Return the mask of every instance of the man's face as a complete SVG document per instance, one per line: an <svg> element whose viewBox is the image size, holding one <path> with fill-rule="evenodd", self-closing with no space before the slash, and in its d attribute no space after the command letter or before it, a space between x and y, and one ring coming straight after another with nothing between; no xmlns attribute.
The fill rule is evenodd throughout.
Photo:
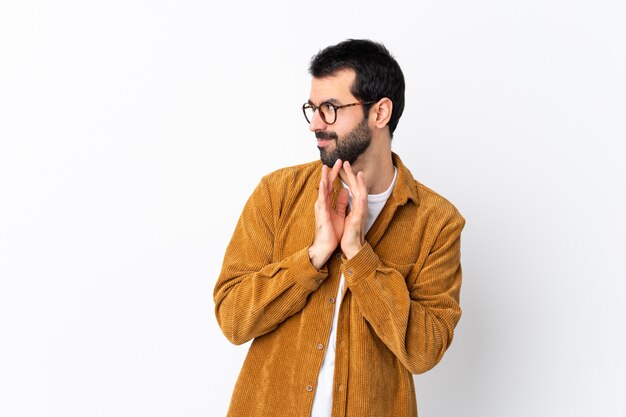
<svg viewBox="0 0 626 417"><path fill-rule="evenodd" d="M325 165L332 167L337 159L348 161L352 164L368 149L372 139L372 133L367 120L364 116L361 106L353 106L338 109L336 121L331 125L325 123L319 115L319 111L315 112L310 124L310 130L315 132L318 148L320 152L320 158ZM342 70L328 77L312 79L311 90L309 102L317 106L324 102L329 102L337 106L359 102L350 91L356 75L353 70Z"/></svg>

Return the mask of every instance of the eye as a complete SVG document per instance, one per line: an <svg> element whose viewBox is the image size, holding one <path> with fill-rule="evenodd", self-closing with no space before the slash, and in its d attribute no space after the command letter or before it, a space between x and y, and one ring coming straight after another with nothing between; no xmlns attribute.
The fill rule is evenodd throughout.
<svg viewBox="0 0 626 417"><path fill-rule="evenodd" d="M335 110L335 106L333 104L326 102L325 102L320 105L321 110L327 112L332 112Z"/></svg>

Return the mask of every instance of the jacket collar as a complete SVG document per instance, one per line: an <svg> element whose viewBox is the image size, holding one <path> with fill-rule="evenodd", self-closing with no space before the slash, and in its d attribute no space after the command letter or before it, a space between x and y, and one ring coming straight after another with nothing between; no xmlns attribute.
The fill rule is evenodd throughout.
<svg viewBox="0 0 626 417"><path fill-rule="evenodd" d="M398 172L395 186L390 197L394 201L396 205L404 205L410 199L416 206L419 205L419 201L416 183L410 171L403 163L398 155L392 152L392 161ZM333 185L335 193L342 189L340 178L338 176ZM317 185L315 189L319 189L320 173L322 169L316 170L315 180ZM321 160L318 165L321 167Z"/></svg>
<svg viewBox="0 0 626 417"><path fill-rule="evenodd" d="M398 174L395 187L390 197L394 200L397 205L403 205L410 199L415 205L419 205L419 200L416 183L410 171L403 163L398 155L392 152L393 165L397 168Z"/></svg>

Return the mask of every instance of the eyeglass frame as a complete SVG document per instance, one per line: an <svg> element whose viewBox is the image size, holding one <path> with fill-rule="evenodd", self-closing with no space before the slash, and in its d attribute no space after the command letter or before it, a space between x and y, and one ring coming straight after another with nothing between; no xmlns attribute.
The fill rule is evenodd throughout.
<svg viewBox="0 0 626 417"><path fill-rule="evenodd" d="M375 103L378 101L358 102L342 105L336 105L328 101L324 101L318 107L309 102L302 104L302 110L306 121L310 124L311 122L308 118L306 113L306 109L309 108L313 110L313 115L321 106L326 105L332 107L335 115L334 120L331 122L326 121L325 117L323 112L320 112L320 116L326 125L331 125L335 123L337 119L337 111L342 108L354 106L359 105L366 105Z"/></svg>

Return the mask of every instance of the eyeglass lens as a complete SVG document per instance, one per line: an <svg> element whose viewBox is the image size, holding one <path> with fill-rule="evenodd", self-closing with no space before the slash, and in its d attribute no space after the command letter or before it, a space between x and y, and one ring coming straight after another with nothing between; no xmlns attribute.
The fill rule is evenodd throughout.
<svg viewBox="0 0 626 417"><path fill-rule="evenodd" d="M325 124L331 124L335 122L336 118L336 112L335 108L332 104L328 103L322 103L318 109L321 117ZM313 119L315 110L311 105L307 105L304 107L306 119L310 124Z"/></svg>

